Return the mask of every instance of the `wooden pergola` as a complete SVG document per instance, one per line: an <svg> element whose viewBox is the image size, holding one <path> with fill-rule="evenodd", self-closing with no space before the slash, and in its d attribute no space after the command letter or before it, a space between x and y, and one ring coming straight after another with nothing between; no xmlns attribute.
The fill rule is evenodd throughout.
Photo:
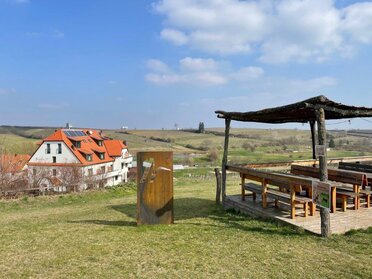
<svg viewBox="0 0 372 279"><path fill-rule="evenodd" d="M222 179L221 187L222 201L224 201L226 194L226 170L228 153L230 126L231 120L245 122L255 122L272 124L293 123L309 123L311 131L312 139L313 159L316 159L315 148L316 144L326 146L326 133L325 120L345 119L365 117L372 117L372 108L350 106L335 102L322 95L302 101L283 106L248 112L228 112L219 110L215 112L218 118L225 118L225 135L224 150L222 162ZM319 162L320 180L325 182L328 178L327 167L327 155L325 150L324 156L319 156ZM318 142L316 142L316 132L315 123L317 123L318 133Z"/></svg>

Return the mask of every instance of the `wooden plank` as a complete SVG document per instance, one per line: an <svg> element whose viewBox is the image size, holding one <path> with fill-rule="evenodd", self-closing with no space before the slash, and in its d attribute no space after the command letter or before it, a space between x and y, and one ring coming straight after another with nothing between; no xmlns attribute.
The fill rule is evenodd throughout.
<svg viewBox="0 0 372 279"><path fill-rule="evenodd" d="M164 151L165 152L137 152L137 183L138 187L137 192L137 224L170 224L174 222L173 211L173 153ZM142 163L146 161L152 162L151 167L149 168L145 168Z"/></svg>
<svg viewBox="0 0 372 279"><path fill-rule="evenodd" d="M355 171L359 172L372 173L372 165L362 164L358 163L344 162L340 162L339 165L339 169Z"/></svg>
<svg viewBox="0 0 372 279"><path fill-rule="evenodd" d="M363 185L368 182L368 178L367 180L366 174L358 172L345 170L341 170L332 168L327 168L328 174L328 179L334 181L338 182L354 184ZM319 168L299 165L292 165L291 168L291 173L299 175L304 175L316 178L320 178L319 172Z"/></svg>
<svg viewBox="0 0 372 279"><path fill-rule="evenodd" d="M235 165L227 165L226 168L227 170L234 171L261 179L266 179L269 181L267 182L272 181L281 182L284 184L294 184L311 187L312 185L312 181L319 181L318 179L308 178L278 173L274 173L266 171L249 168L244 167Z"/></svg>

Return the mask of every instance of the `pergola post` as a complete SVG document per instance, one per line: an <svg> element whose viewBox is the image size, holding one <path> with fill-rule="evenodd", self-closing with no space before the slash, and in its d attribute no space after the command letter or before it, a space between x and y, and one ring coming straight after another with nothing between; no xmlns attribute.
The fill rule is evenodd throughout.
<svg viewBox="0 0 372 279"><path fill-rule="evenodd" d="M221 187L222 197L222 201L224 204L226 193L226 169L228 153L229 137L230 126L231 120L230 118L226 118L225 121L225 131L224 150L222 162L222 183Z"/></svg>
<svg viewBox="0 0 372 279"><path fill-rule="evenodd" d="M315 121L311 121L309 122L311 131L312 147L312 158L315 159L316 159L315 147L316 143L316 134L315 125Z"/></svg>
<svg viewBox="0 0 372 279"><path fill-rule="evenodd" d="M324 156L319 156L319 163L320 181L327 181L328 179L327 161L326 142L326 138L325 117L325 113L323 108L319 108L316 112L318 131L318 141L319 145L323 145L325 150L324 151ZM322 237L329 237L331 233L330 228L330 209L328 208L320 207L321 227L321 233Z"/></svg>

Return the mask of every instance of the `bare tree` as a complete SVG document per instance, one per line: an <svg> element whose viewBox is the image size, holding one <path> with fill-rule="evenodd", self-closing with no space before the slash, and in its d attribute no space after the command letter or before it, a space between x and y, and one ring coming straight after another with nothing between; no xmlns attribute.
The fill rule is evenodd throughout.
<svg viewBox="0 0 372 279"><path fill-rule="evenodd" d="M24 157L18 157L14 154L10 153L0 144L0 191L23 189L27 186L27 173L21 169L24 165Z"/></svg>
<svg viewBox="0 0 372 279"><path fill-rule="evenodd" d="M84 179L83 178L83 172L81 167L76 165L71 165L69 166L64 166L59 168L58 171L58 178L66 188L67 192L70 189L75 192L79 190L79 187L82 183Z"/></svg>

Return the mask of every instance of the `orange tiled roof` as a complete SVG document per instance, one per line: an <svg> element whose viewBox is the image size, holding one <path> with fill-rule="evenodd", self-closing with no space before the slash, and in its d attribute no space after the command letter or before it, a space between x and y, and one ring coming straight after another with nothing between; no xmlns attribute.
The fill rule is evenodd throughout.
<svg viewBox="0 0 372 279"><path fill-rule="evenodd" d="M16 155L10 154L3 154L1 155L0 156L0 166L5 173L13 173L20 172L27 163L31 157L30 155L26 154L14 154Z"/></svg>
<svg viewBox="0 0 372 279"><path fill-rule="evenodd" d="M105 146L109 156L116 157L120 157L122 154L122 149L127 148L123 143L122 141L118 140L104 140L104 146Z"/></svg>
<svg viewBox="0 0 372 279"><path fill-rule="evenodd" d="M92 165L102 163L115 161L113 157L121 156L122 148L127 148L122 141L118 140L113 140L109 139L96 130L85 130L63 129L59 129L61 130L56 130L53 134L44 139L43 142L56 141L62 141L66 144L82 165ZM109 156L104 156L103 160L100 159L98 153L105 153ZM91 154L92 160L90 161L87 160L84 154ZM80 147L76 147L73 143L77 141L81 142L80 143ZM99 146L97 141L103 140L103 146ZM46 163L30 163L30 165L40 165ZM74 136L70 134L76 130L78 135ZM83 136L82 131L84 134Z"/></svg>

